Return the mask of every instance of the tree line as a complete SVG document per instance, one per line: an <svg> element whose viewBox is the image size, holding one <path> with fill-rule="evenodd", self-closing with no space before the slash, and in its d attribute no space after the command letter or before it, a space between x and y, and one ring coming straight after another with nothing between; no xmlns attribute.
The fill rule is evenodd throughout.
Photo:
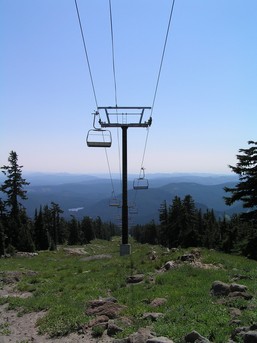
<svg viewBox="0 0 257 343"><path fill-rule="evenodd" d="M6 178L0 188L3 198L0 198L0 255L13 254L16 250L21 251L32 252L36 250L55 250L59 244L68 244L72 245L85 244L96 238L108 240L117 233L117 228L111 223L102 222L100 217L93 219L86 215L80 222L73 214L68 221L61 216L63 212L59 205L53 202L49 205L45 205L35 210L34 219L29 218L24 207L19 200L27 200L27 192L24 187L30 184L22 176L22 167L18 163L18 156L16 152L11 151L8 160L9 164L0 167Z"/></svg>
<svg viewBox="0 0 257 343"><path fill-rule="evenodd" d="M186 248L191 247L205 247L211 249L219 250L228 253L233 253L242 254L251 258L257 259L257 251L256 246L257 240L256 227L253 223L242 220L241 215L234 215L230 218L225 216L221 219L216 217L213 210L206 210L206 212L196 208L194 200L189 194L182 199L176 195L169 205L165 200L160 206L159 213L160 224L157 224L153 221L145 225L136 225L132 230L131 234L137 241L143 244L145 243L162 245L169 248L178 247Z"/></svg>
<svg viewBox="0 0 257 343"><path fill-rule="evenodd" d="M221 219L216 217L213 210L208 210L204 213L196 208L193 198L188 194L182 199L176 195L169 205L165 200L159 207L159 224L152 222L145 225L136 225L131 231L132 236L141 243L160 244L167 247L188 247L199 246L217 249L229 253L239 253L257 260L257 142L249 141L250 148L239 150L236 167L229 165L232 171L238 175L239 181L233 188L225 187L224 191L231 194L223 198L228 206L237 201L241 201L246 211L231 218L225 216ZM18 163L18 154L11 150L8 160L9 164L0 167L6 178L0 188L3 198L0 198L0 256L17 251L31 251L48 249L52 250L56 249L58 244L87 244L94 238L108 239L120 232L114 224L102 222L100 217L93 219L86 216L79 222L74 215L67 221L62 216L63 212L58 204L53 202L49 205L45 205L35 210L34 219L28 217L25 209L18 200L27 200L27 192L24 187L29 184L22 176L22 167Z"/></svg>
<svg viewBox="0 0 257 343"><path fill-rule="evenodd" d="M247 210L240 214L234 215L230 218L225 216L221 219L216 217L213 210L208 210L204 213L196 208L193 198L189 194L182 199L176 195L169 205L165 200L160 206L159 213L160 224L156 224L152 222L145 225L138 225L133 228L132 233L133 237L141 243L160 244L169 248L174 247L189 247L198 246L216 249L229 253L235 253L242 254L250 258L257 259L257 142L249 141L250 148L246 149L240 149L237 158L238 162L236 166L229 166L239 177L239 181L234 188L225 187L224 191L231 194L223 198L227 205L231 205L237 201L242 201L243 207Z"/></svg>

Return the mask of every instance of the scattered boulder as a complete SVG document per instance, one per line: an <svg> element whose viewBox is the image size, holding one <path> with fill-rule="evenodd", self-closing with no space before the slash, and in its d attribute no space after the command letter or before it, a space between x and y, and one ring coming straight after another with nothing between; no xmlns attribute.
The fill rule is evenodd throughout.
<svg viewBox="0 0 257 343"><path fill-rule="evenodd" d="M180 260L184 262L186 261L191 262L193 262L195 259L195 255L192 253L187 253L189 254L185 254L179 257Z"/></svg>
<svg viewBox="0 0 257 343"><path fill-rule="evenodd" d="M155 338L151 338L146 341L146 343L173 343L175 342L165 337L153 337Z"/></svg>
<svg viewBox="0 0 257 343"><path fill-rule="evenodd" d="M247 291L247 287L244 285L233 283L230 286L230 292L245 292Z"/></svg>
<svg viewBox="0 0 257 343"><path fill-rule="evenodd" d="M231 317L234 318L241 316L241 310L237 308L231 308L229 309Z"/></svg>
<svg viewBox="0 0 257 343"><path fill-rule="evenodd" d="M257 331L249 331L245 333L244 338L244 343L257 343Z"/></svg>
<svg viewBox="0 0 257 343"><path fill-rule="evenodd" d="M89 302L89 308L87 308L86 313L88 315L106 316L110 319L113 319L117 317L124 307L125 306L120 305L116 302L111 301L107 299L98 300L94 300Z"/></svg>
<svg viewBox="0 0 257 343"><path fill-rule="evenodd" d="M206 338L202 336L196 331L193 331L191 332L184 337L185 341L185 342L190 343L195 343L193 342L202 343L210 343L210 341Z"/></svg>
<svg viewBox="0 0 257 343"><path fill-rule="evenodd" d="M231 292L227 295L230 297L238 298L242 298L246 300L248 300L252 299L253 296L248 293L244 292Z"/></svg>
<svg viewBox="0 0 257 343"><path fill-rule="evenodd" d="M112 337L113 336L117 334L118 332L122 332L124 330L118 326L117 325L113 323L109 323L108 326L107 331L107 335Z"/></svg>
<svg viewBox="0 0 257 343"><path fill-rule="evenodd" d="M254 324L248 327L239 327L235 329L231 336L232 339L234 339L237 337L244 337L244 343L257 343L257 323Z"/></svg>
<svg viewBox="0 0 257 343"><path fill-rule="evenodd" d="M215 296L227 296L229 294L230 290L230 285L220 281L214 281L211 288L211 293Z"/></svg>
<svg viewBox="0 0 257 343"><path fill-rule="evenodd" d="M92 327L97 325L101 323L107 323L109 321L109 317L105 315L100 315L102 316L98 316L90 321L88 324L88 327Z"/></svg>
<svg viewBox="0 0 257 343"><path fill-rule="evenodd" d="M167 299L165 298L155 298L150 304L151 307L158 307L165 304L167 301Z"/></svg>
<svg viewBox="0 0 257 343"><path fill-rule="evenodd" d="M149 328L140 328L137 332L130 335L127 340L128 343L144 343L148 340L152 338L154 338L155 335L151 332ZM116 341L114 342L116 343Z"/></svg>
<svg viewBox="0 0 257 343"><path fill-rule="evenodd" d="M172 269L176 267L176 265L175 261L167 261L164 266L163 268L166 270L168 270Z"/></svg>
<svg viewBox="0 0 257 343"><path fill-rule="evenodd" d="M38 273L34 271L29 270L27 271L12 271L0 272L0 282L2 282L5 284L11 284L19 282L22 278L24 276L32 277L38 275Z"/></svg>
<svg viewBox="0 0 257 343"><path fill-rule="evenodd" d="M127 277L127 283L132 284L134 284L142 282L144 279L144 274L137 274Z"/></svg>
<svg viewBox="0 0 257 343"><path fill-rule="evenodd" d="M252 299L252 295L246 292L247 288L245 285L236 284L234 283L230 285L226 283L219 281L214 281L211 288L211 293L215 296L226 296L238 298L243 298L247 300L248 300Z"/></svg>

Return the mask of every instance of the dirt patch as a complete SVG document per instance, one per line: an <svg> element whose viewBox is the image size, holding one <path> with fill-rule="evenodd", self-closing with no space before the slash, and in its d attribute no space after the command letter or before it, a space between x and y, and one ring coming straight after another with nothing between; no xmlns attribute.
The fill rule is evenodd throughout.
<svg viewBox="0 0 257 343"><path fill-rule="evenodd" d="M12 310L8 310L8 304L0 305L0 343L15 343L19 342L34 343L52 343L56 342L69 343L78 343L82 342L93 343L110 343L114 340L105 333L102 338L98 339L93 338L90 330L86 333L81 334L73 333L67 336L58 338L50 338L45 335L39 335L37 331L37 325L36 327L37 320L43 317L46 313L45 311L29 313L25 314L22 316L17 316L17 311Z"/></svg>
<svg viewBox="0 0 257 343"><path fill-rule="evenodd" d="M52 343L56 342L69 343L78 343L82 342L95 343L110 343L114 340L105 333L102 337L97 339L92 337L92 330L89 328L87 332L82 334L74 333L64 337L56 338L50 338L46 335L39 335L37 328L37 321L46 315L46 311L27 313L22 316L18 315L18 310L8 310L8 303L5 304L0 306L0 343L15 343L19 342L34 343ZM32 276L37 274L32 271L21 272L17 271L10 271L8 272L0 272L0 279L1 284L0 293L0 297L4 298L13 297L27 298L33 295L31 292L22 292L17 290L17 284L25 274L26 275Z"/></svg>

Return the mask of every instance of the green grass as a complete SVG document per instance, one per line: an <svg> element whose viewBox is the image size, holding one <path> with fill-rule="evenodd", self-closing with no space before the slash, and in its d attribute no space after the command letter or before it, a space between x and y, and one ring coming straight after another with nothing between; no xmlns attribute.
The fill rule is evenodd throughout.
<svg viewBox="0 0 257 343"><path fill-rule="evenodd" d="M83 261L82 256L69 255L62 247L58 252L40 252L38 256L31 258L20 257L1 260L1 271L19 271L25 274L16 286L21 291L32 292L34 296L24 299L14 297L0 298L0 304L8 302L10 309L16 309L19 315L29 312L46 310L45 316L38 321L38 333L47 333L50 337L62 336L77 330L91 319L85 313L87 301L101 297L106 297L110 294L118 299L119 303L125 305L122 315L131 318L133 325L124 325L124 331L117 336L123 337L147 325L152 325L153 330L159 335L168 337L178 343L183 342L183 336L194 329L212 341L218 343L227 341L234 327L229 324L230 320L229 307L243 308L241 318L241 325L249 325L257 321L257 301L256 292L257 262L246 259L242 257L228 255L205 249L201 249L202 262L223 267L218 269L201 269L185 264L178 268L164 273L155 273L167 260L175 260L185 251L167 252L165 248L139 244L132 241L132 255L119 257L119 239L115 238L112 242L96 240L84 247L88 255L111 254L113 258L99 260ZM245 284L253 296L253 300L232 299L220 301L209 294L212 283L216 280L230 283L234 282ZM135 285L126 285L126 278L132 274L144 273L145 279L143 283ZM146 312L163 312L163 317L152 323L147 320L143 320L142 315ZM150 302L157 297L167 299L166 303L157 308L150 307ZM153 248L159 256L154 262L149 259L148 254ZM27 271L35 271L36 275L26 276ZM8 331L8 327L1 327L0 331ZM240 280L234 281L240 276Z"/></svg>

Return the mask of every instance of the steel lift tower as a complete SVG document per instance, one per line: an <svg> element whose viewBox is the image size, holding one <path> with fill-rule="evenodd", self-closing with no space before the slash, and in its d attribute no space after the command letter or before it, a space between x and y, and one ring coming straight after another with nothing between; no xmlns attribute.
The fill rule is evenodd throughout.
<svg viewBox="0 0 257 343"><path fill-rule="evenodd" d="M106 121L98 120L100 127L89 131L87 139L87 145L91 147L111 147L111 133L107 128L122 128L122 239L120 247L120 256L129 255L131 252L131 248L128 242L128 178L127 155L127 132L128 128L148 128L152 122L151 116L146 122L144 118L145 111L150 110L152 107L124 107L117 106L113 107L98 107L95 114L100 116L100 112L104 112ZM142 178L138 178L138 182L142 182ZM94 138L98 135L97 139ZM95 119L94 124L95 126Z"/></svg>

